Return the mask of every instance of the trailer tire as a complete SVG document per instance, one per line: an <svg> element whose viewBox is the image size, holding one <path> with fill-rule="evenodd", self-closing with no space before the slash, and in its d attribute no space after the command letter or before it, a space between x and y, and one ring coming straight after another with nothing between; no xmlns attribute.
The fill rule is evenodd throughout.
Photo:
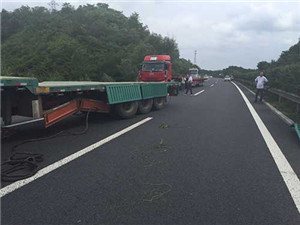
<svg viewBox="0 0 300 225"><path fill-rule="evenodd" d="M150 112L153 106L153 99L145 99L140 101L139 100L138 107L138 112L141 114L146 114Z"/></svg>
<svg viewBox="0 0 300 225"><path fill-rule="evenodd" d="M12 101L10 95L6 94L5 96L3 93L2 98L3 106L1 110L2 110L2 114L4 125L10 125L12 122ZM10 91L9 93L11 93ZM1 105L2 107L2 104Z"/></svg>
<svg viewBox="0 0 300 225"><path fill-rule="evenodd" d="M138 102L136 101L130 101L132 102L127 102L119 104L118 103L115 107L115 110L118 116L122 118L123 119L127 119L132 117L137 113L138 107Z"/></svg>
<svg viewBox="0 0 300 225"><path fill-rule="evenodd" d="M165 97L160 97L158 98L154 98L153 103L153 108L154 110L158 110L162 109L165 103Z"/></svg>

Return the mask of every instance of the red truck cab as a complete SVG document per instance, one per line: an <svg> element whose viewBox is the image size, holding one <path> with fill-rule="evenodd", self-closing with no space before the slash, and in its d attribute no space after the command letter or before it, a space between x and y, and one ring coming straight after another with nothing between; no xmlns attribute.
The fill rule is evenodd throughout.
<svg viewBox="0 0 300 225"><path fill-rule="evenodd" d="M147 82L161 82L165 81L166 82L171 81L172 77L172 68L171 57L168 55L149 55L144 57L144 60L142 64L142 67L138 74L137 79L138 81Z"/></svg>

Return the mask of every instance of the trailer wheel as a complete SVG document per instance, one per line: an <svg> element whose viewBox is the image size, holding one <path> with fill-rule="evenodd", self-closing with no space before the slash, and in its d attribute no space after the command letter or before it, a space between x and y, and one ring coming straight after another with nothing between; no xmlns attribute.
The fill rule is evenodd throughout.
<svg viewBox="0 0 300 225"><path fill-rule="evenodd" d="M10 125L12 121L12 103L10 95L6 94L5 96L3 93L2 97L3 105L2 110L2 114L4 125ZM11 93L10 91L9 93Z"/></svg>
<svg viewBox="0 0 300 225"><path fill-rule="evenodd" d="M133 101L131 102L127 102L119 104L118 103L115 107L115 110L118 116L124 119L130 118L134 116L136 113L138 109L138 103L137 101Z"/></svg>
<svg viewBox="0 0 300 225"><path fill-rule="evenodd" d="M158 98L154 98L153 103L153 107L155 110L159 110L162 109L165 103L165 97L160 97Z"/></svg>
<svg viewBox="0 0 300 225"><path fill-rule="evenodd" d="M146 99L139 101L138 106L138 112L141 114L145 114L150 112L152 108L153 104L153 99Z"/></svg>

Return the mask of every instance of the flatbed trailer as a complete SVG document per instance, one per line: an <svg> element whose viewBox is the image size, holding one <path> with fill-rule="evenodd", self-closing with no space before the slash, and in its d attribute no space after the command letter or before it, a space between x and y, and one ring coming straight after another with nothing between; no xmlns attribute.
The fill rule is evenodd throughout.
<svg viewBox="0 0 300 225"><path fill-rule="evenodd" d="M176 96L178 93L179 84L175 82L102 82L80 81L55 81L39 82L36 78L26 77L8 77L0 76L1 94L1 116L5 125L10 125L12 121L12 116L17 115L31 117L35 119L44 118L46 128L65 118L79 111L90 111L102 113L109 113L113 112L122 118L129 118L134 116L137 112L142 114L150 112L151 109L159 109L163 108L167 95Z"/></svg>

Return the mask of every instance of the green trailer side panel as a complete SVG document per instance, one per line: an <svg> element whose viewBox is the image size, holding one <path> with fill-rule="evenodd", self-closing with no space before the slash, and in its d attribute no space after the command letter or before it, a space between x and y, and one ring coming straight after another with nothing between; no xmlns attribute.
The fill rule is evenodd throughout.
<svg viewBox="0 0 300 225"><path fill-rule="evenodd" d="M16 77L4 76L0 76L0 86L3 87L25 87L30 91L33 93L34 93L36 86L37 88L39 83L38 79L30 77Z"/></svg>
<svg viewBox="0 0 300 225"><path fill-rule="evenodd" d="M146 99L158 97L162 97L167 96L167 84L165 83L143 83L145 84L141 84L141 87L143 99Z"/></svg>
<svg viewBox="0 0 300 225"><path fill-rule="evenodd" d="M39 88L45 88L49 89L48 92L41 92L37 94L45 94L59 92L75 92L82 91L97 90L103 92L104 92L105 88L105 83L103 82L96 82L86 81L88 82L80 81L45 81L47 82L43 82L39 83Z"/></svg>
<svg viewBox="0 0 300 225"><path fill-rule="evenodd" d="M294 125L296 131L299 138L300 140L300 124L296 123Z"/></svg>
<svg viewBox="0 0 300 225"><path fill-rule="evenodd" d="M140 100L143 98L142 97L139 84L125 84L123 85L106 85L106 90L108 98L109 104L114 104L132 101Z"/></svg>

